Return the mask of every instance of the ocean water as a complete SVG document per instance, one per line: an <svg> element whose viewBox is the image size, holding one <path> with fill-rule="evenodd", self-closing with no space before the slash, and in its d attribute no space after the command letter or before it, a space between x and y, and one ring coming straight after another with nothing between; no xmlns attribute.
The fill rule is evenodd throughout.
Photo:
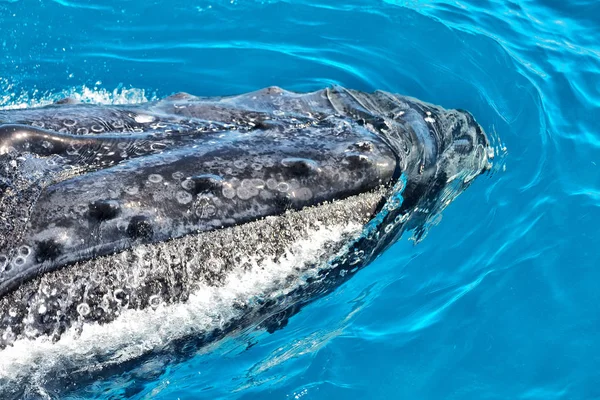
<svg viewBox="0 0 600 400"><path fill-rule="evenodd" d="M134 103L182 91L198 95L235 94L274 85L297 91L315 90L333 84L368 91L379 89L410 95L442 106L468 109L501 146L492 175L481 177L444 212L442 220L418 246L405 238L334 292L302 309L285 328L271 334L251 330L231 336L182 363L144 366L135 371L71 390L67 396L42 390L30 395L60 398L265 399L600 399L600 258L598 248L600 207L600 3L592 0L451 1L441 0L164 1L114 0L0 0L0 107L39 106L67 94L93 102Z"/></svg>

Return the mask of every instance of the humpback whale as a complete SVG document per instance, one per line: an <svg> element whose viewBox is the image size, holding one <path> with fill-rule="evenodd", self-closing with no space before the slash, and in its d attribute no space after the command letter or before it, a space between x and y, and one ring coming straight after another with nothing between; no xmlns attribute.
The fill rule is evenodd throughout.
<svg viewBox="0 0 600 400"><path fill-rule="evenodd" d="M296 93L273 87L241 95L222 97L198 97L183 93L155 101L132 105L94 105L65 100L45 107L0 111L0 360L12 363L12 373L0 372L0 383L26 380L15 365L55 357L53 364L65 380L82 367L65 349L78 341L92 344L99 331L106 338L106 347L92 346L96 363L104 367L144 356L158 349L189 349L189 342L200 346L240 327L257 324L270 332L283 327L300 306L332 290L382 253L406 231L413 231L415 240L421 240L433 218L480 175L490 169L493 153L484 131L468 111L447 109L415 99L381 91L366 93L336 86L310 93ZM135 314L138 320L154 321L156 340L141 346L143 332L118 333ZM128 345L137 349L123 354Z"/></svg>

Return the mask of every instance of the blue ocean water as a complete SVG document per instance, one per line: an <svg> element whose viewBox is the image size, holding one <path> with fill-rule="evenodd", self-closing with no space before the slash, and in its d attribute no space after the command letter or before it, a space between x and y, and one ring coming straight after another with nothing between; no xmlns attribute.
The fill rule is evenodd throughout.
<svg viewBox="0 0 600 400"><path fill-rule="evenodd" d="M0 0L0 106L39 105L65 92L92 100L137 101L182 91L198 95L236 94L274 85L297 91L315 90L333 84L368 91L379 89L410 95L442 106L467 109L501 143L494 174L478 180L444 212L442 221L416 246L405 238L336 291L304 308L285 328L272 334L249 331L216 344L184 363L141 369L147 381L140 393L129 390L136 375L127 374L80 389L69 398L122 398L195 399L199 398L280 399L600 399L600 258L597 244L600 209L600 2L589 0L452 1L448 0L304 0L150 1L128 0Z"/></svg>

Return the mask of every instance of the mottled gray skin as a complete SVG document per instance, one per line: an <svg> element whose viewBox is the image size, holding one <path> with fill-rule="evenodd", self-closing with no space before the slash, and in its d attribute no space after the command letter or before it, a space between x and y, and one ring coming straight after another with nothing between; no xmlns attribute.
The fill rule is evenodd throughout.
<svg viewBox="0 0 600 400"><path fill-rule="evenodd" d="M57 341L66 329L88 321L111 322L123 307L139 309L151 306L157 300L167 303L185 301L197 281L219 286L223 276L238 263L233 254L236 247L276 261L302 226L341 218L370 226L368 232L344 251L338 242L322 254L324 262L333 260L337 270L354 272L377 256L406 229L416 229L419 238L429 217L439 211L468 186L473 178L489 168L489 143L481 128L467 112L445 109L413 99L378 91L371 94L335 87L301 95L274 87L234 97L202 98L181 94L139 105L105 106L66 103L35 109L0 111L0 349L21 338L48 336ZM313 287L316 294L346 279L346 272L325 277ZM144 269L142 281L132 275L132 265ZM339 208L323 206L319 215L320 203L341 201ZM313 211L293 217L293 212L311 206ZM266 216L281 216L279 222L262 222ZM136 284L122 285L122 279L136 280ZM292 230L284 227L289 223L301 224ZM401 177L403 189L401 198L397 190ZM244 237L246 226L255 234ZM273 319L275 328L286 321ZM136 249L147 249L141 259ZM310 299L304 292L299 302Z"/></svg>

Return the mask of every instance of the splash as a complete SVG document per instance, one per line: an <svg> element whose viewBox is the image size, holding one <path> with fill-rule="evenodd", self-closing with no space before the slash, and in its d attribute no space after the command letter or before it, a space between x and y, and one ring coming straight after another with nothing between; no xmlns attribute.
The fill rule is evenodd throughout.
<svg viewBox="0 0 600 400"><path fill-rule="evenodd" d="M92 88L84 85L67 89L57 92L43 92L36 89L30 90L20 89L18 85L0 77L0 92L3 93L0 97L0 109L8 110L13 109L21 109L51 105L62 99L70 98L78 102L94 104L120 105L127 104L137 104L155 100L158 98L156 93L152 93L144 89L127 87L121 85L111 90L101 87L102 82L98 81Z"/></svg>

